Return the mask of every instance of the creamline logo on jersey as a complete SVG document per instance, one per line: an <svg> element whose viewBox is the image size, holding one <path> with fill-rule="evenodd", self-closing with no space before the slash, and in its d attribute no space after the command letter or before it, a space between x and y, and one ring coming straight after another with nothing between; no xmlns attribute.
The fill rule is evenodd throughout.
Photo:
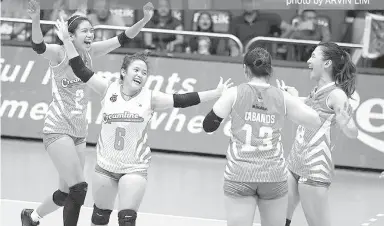
<svg viewBox="0 0 384 226"><path fill-rule="evenodd" d="M70 87L80 84L78 83L83 83L80 78L75 78L77 79L70 80L66 78L65 78L61 80L61 84L63 88L72 88Z"/></svg>
<svg viewBox="0 0 384 226"><path fill-rule="evenodd" d="M142 122L145 120L140 115L135 113L131 113L127 111L126 111L122 113L116 113L110 114L104 113L103 116L103 123L106 124L110 124L113 122Z"/></svg>

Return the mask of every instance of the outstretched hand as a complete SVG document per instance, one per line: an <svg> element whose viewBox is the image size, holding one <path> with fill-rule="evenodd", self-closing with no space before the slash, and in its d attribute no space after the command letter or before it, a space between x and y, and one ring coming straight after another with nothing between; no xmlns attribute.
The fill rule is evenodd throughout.
<svg viewBox="0 0 384 226"><path fill-rule="evenodd" d="M233 83L230 83L231 79L226 80L223 84L223 79L224 78L220 77L220 80L218 85L216 89L221 94L228 89L233 86Z"/></svg>
<svg viewBox="0 0 384 226"><path fill-rule="evenodd" d="M143 6L144 16L145 21L148 21L146 22L150 21L150 20L152 17L154 13L154 7L152 3L150 2L149 2Z"/></svg>
<svg viewBox="0 0 384 226"><path fill-rule="evenodd" d="M67 22L64 21L62 17L61 16L59 20L58 18L55 25L56 26L56 30L55 31L57 35L60 39L61 41L68 40L70 37L69 33L68 28Z"/></svg>
<svg viewBox="0 0 384 226"><path fill-rule="evenodd" d="M282 79L281 82L277 79L276 78L277 88L278 88L283 91L285 91L292 95L293 96L298 97L299 95L299 93L296 88L295 88L291 86L286 86L284 81Z"/></svg>
<svg viewBox="0 0 384 226"><path fill-rule="evenodd" d="M30 0L28 4L28 7L27 12L30 17L32 20L35 19L40 19L40 1L38 0Z"/></svg>

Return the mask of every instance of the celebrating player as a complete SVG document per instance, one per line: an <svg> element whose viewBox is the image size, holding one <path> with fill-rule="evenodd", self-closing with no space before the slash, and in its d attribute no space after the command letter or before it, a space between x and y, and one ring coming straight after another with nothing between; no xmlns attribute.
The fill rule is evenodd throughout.
<svg viewBox="0 0 384 226"><path fill-rule="evenodd" d="M261 225L280 226L284 224L287 205L287 171L281 141L281 132L285 117L297 123L304 124L309 127L315 127L320 125L320 118L314 110L307 106L299 99L270 85L268 82L272 72L271 55L263 48L253 48L246 53L243 61L245 74L248 82L229 89L219 99L214 105L212 110L208 113L203 122L203 127L206 132L214 132L219 126L223 119L230 115L231 119L231 136L227 154L227 163L224 175L225 180L224 184L225 202L228 226L252 226L257 205L260 211Z"/></svg>
<svg viewBox="0 0 384 226"><path fill-rule="evenodd" d="M87 124L86 113L89 97L87 85L77 78L70 68L68 55L63 46L52 44L45 44L40 26L40 3L36 0L30 0L28 12L32 20L32 47L35 52L48 60L52 71L52 88L53 100L50 105L44 121L43 140L45 147L59 174L59 189L46 199L36 210L24 209L21 214L22 226L33 226L38 225L41 218L64 205L63 216L64 226L76 226L78 221L79 213L85 199L88 185L85 181L83 173L85 141L87 134ZM79 15L72 16L66 23L71 42L79 52L82 59L88 67L92 68L92 62L91 57L101 56L121 46L137 35L153 15L153 5L149 3L144 6L144 18L131 27L127 29L118 36L108 40L93 43L94 35L94 30L88 19Z"/></svg>
<svg viewBox="0 0 384 226"><path fill-rule="evenodd" d="M97 163L92 181L93 197L95 203L92 218L92 225L108 225L116 196L119 193L119 209L118 216L119 226L135 226L138 210L146 188L148 170L151 156L149 147L147 145L147 128L154 111L173 107L182 108L193 106L219 97L223 91L230 87L229 80L223 83L221 78L217 89L203 92L195 92L183 94L166 94L158 91L154 91L144 88L148 75L147 53L138 53L131 56L125 56L120 71L121 75L119 80L113 82L101 77L95 76L93 71L87 68L71 41L64 21L58 21L59 36L62 40L67 51L70 65L75 75L102 96L102 101L103 122L97 146Z"/></svg>
<svg viewBox="0 0 384 226"><path fill-rule="evenodd" d="M337 134L337 125L343 131L345 135L351 138L357 138L358 132L355 124L352 119L351 110L348 100L355 90L356 68L351 59L348 53L343 50L335 43L320 43L313 52L311 57L308 61L309 68L311 69L310 78L316 81L317 85L311 93L305 100L306 104L316 110L320 116L322 124L317 128L308 128L304 125L300 125L297 129L296 136L292 149L288 157L289 181L289 200L286 223L286 226L290 225L295 208L300 200L309 226L331 226L328 198L328 190L331 183L334 172L334 164L332 158L332 152ZM298 96L298 92L295 88L286 86L283 83L280 88L294 95Z"/></svg>

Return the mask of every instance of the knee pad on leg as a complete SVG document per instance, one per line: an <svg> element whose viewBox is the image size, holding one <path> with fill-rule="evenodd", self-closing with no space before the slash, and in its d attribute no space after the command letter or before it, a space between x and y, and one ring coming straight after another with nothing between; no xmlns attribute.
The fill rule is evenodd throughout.
<svg viewBox="0 0 384 226"><path fill-rule="evenodd" d="M59 190L58 190L53 193L53 201L56 205L61 207L64 206L66 200L68 196L68 193L63 192Z"/></svg>
<svg viewBox="0 0 384 226"><path fill-rule="evenodd" d="M127 209L126 209L118 212L118 216L119 226L135 226L135 224L137 216L137 212L133 210Z"/></svg>
<svg viewBox="0 0 384 226"><path fill-rule="evenodd" d="M68 197L70 197L76 204L80 205L80 206L84 204L85 199L87 191L88 185L86 182L81 182L69 188L69 192L70 190Z"/></svg>
<svg viewBox="0 0 384 226"><path fill-rule="evenodd" d="M94 206L92 216L92 223L96 225L106 225L109 223L111 212L112 214L112 210L104 209L99 209L95 204Z"/></svg>

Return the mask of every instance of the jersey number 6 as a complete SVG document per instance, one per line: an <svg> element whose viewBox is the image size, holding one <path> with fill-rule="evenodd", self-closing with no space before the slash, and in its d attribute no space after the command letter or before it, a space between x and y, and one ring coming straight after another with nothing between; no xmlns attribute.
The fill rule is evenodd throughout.
<svg viewBox="0 0 384 226"><path fill-rule="evenodd" d="M126 134L126 130L124 128L118 127L117 127L115 131L115 137L114 148L119 151L122 151L124 148L124 137Z"/></svg>

